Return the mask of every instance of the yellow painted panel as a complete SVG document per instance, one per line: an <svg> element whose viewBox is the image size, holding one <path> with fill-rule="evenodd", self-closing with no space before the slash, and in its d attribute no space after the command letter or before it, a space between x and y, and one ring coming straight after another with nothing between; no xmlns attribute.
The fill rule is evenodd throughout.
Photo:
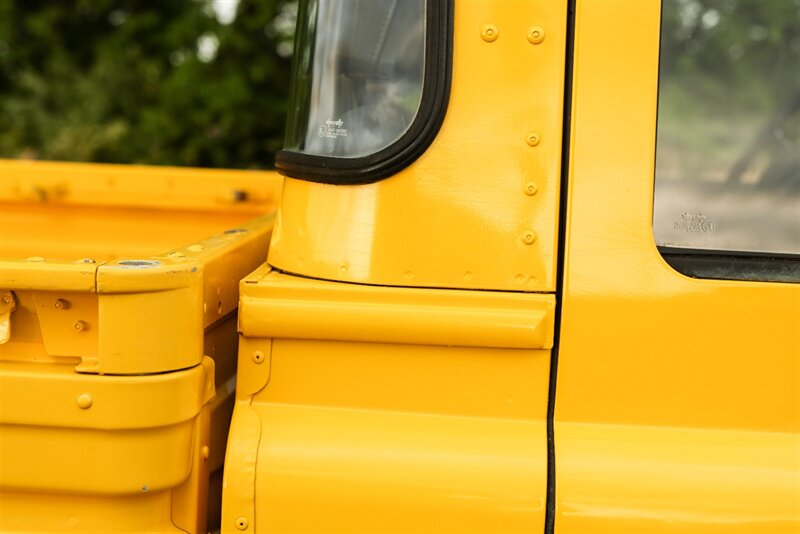
<svg viewBox="0 0 800 534"><path fill-rule="evenodd" d="M238 220L247 220L272 209L279 199L281 181L274 171L246 171L153 166L55 162L0 159L0 200L33 204L41 203L79 206L83 210L93 206L141 209L166 209L176 215L176 211L207 210L218 212L213 216L224 220L235 213ZM101 228L92 228L91 236L105 231ZM197 237L201 238L216 232L206 231ZM66 213L60 210L55 213Z"/></svg>
<svg viewBox="0 0 800 534"><path fill-rule="evenodd" d="M687 532L764 533L795 533L800 512L800 436L794 433L770 433L735 430L719 430L577 423L559 423L555 428L558 445L557 468L558 517L557 528L559 532L596 532L625 534Z"/></svg>
<svg viewBox="0 0 800 534"><path fill-rule="evenodd" d="M274 340L271 357L269 382L251 401L237 402L228 450L222 531L234 532L236 519L244 516L257 532L307 531L322 532L361 531L482 531L539 532L543 526L546 470L546 435L545 424L548 353L544 351L505 350ZM252 478L253 487L241 486ZM315 514L299 512L311 508Z"/></svg>
<svg viewBox="0 0 800 534"><path fill-rule="evenodd" d="M445 416L281 404L253 404L263 423L259 452L260 459L256 482L255 532L541 532L543 528L545 447L546 437L543 423L527 420ZM222 526L229 526L225 516Z"/></svg>
<svg viewBox="0 0 800 534"><path fill-rule="evenodd" d="M797 532L800 528L798 433L800 429L800 285L692 279L675 272L658 254L652 232L652 218L660 7L660 1L637 2L634 10L629 1L591 1L577 6L572 131L563 309L556 395L556 533L624 532ZM611 31L610 22L625 31Z"/></svg>
<svg viewBox="0 0 800 534"><path fill-rule="evenodd" d="M433 345L518 348L552 348L555 299L553 295L378 287L339 283L289 276L274 271L260 277L249 277L248 281L257 280L257 285L245 284L241 301L241 329L253 337L293 338Z"/></svg>
<svg viewBox="0 0 800 534"><path fill-rule="evenodd" d="M368 186L334 186L287 179L269 257L270 264L284 271L324 279L385 285L533 291L552 291L555 287L555 276L566 31L566 1L464 0L455 2L453 73L450 101L441 131L423 156L395 176ZM488 23L498 27L497 40L488 43L481 38L481 28ZM533 25L545 29L545 40L531 45L526 36ZM530 147L527 140L535 133L539 144Z"/></svg>
<svg viewBox="0 0 800 534"><path fill-rule="evenodd" d="M550 350L505 348L497 337L498 346L464 346L458 342L462 333L451 317L462 317L465 308L480 310L486 317L513 322L520 308L550 302L553 296L358 286L290 277L264 267L243 281L237 395L226 460L222 532L350 531L373 532L454 532L469 531L542 532L546 489L546 417ZM377 311L360 315L354 323L369 331L384 332L390 340L405 331L410 339L400 343L370 342L338 318L331 318L332 310L370 302L382 304ZM268 322L272 304L282 310L294 306L297 316L309 319L290 325ZM442 315L435 322L452 341L448 347L422 335L431 321L431 309ZM335 335L319 336L323 315L342 330ZM395 324L397 307L402 311L402 328Z"/></svg>
<svg viewBox="0 0 800 534"><path fill-rule="evenodd" d="M549 357L549 350L532 350L356 343L322 342L302 340L273 340L269 385L255 396L255 401L342 407L348 408L436 414L482 418L545 419Z"/></svg>
<svg viewBox="0 0 800 534"><path fill-rule="evenodd" d="M125 430L162 427L193 420L200 411L201 407L213 398L214 362L206 357L202 365L178 372L136 376L103 376L75 373L72 365L19 362L0 362L0 420L4 424L104 430ZM80 403L83 396L89 399L87 407L82 409Z"/></svg>
<svg viewBox="0 0 800 534"><path fill-rule="evenodd" d="M12 533L33 532L89 532L107 534L111 532L135 532L184 533L171 521L171 493L165 491L124 499L113 496L78 496L69 494L12 492L3 490L0 496L2 503L2 513L0 513L0 531Z"/></svg>

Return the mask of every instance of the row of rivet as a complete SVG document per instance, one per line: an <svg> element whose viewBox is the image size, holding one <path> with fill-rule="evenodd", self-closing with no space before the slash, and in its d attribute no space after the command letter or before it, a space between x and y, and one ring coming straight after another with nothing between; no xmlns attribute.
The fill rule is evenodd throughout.
<svg viewBox="0 0 800 534"><path fill-rule="evenodd" d="M541 43L545 37L545 33L544 29L538 26L534 26L528 29L526 37L529 43L536 45ZM499 31L497 27L491 24L487 24L481 27L481 36L484 41L489 42L493 42L499 38ZM536 240L536 233L532 230L526 230L521 237L521 241L527 245L532 245ZM538 146L541 140L539 134L535 132L530 132L526 138L526 143L531 147ZM534 196L538 192L538 188L536 184L532 182L527 182L524 187L524 191L527 196Z"/></svg>
<svg viewBox="0 0 800 534"><path fill-rule="evenodd" d="M545 32L541 27L533 26L527 31L526 38L529 43L536 45L541 43L545 37ZM494 42L499 36L499 31L497 27L491 24L487 24L481 27L481 38L487 42Z"/></svg>

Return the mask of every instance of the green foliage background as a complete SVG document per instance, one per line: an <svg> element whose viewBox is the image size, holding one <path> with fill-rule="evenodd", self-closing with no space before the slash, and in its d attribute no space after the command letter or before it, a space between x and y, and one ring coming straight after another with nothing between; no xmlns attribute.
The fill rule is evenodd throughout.
<svg viewBox="0 0 800 534"><path fill-rule="evenodd" d="M295 2L287 0L240 0L235 19L227 25L218 20L209 0L0 0L0 157L243 168L271 168L275 153L282 145L288 89ZM202 51L201 42L218 44L215 54Z"/></svg>

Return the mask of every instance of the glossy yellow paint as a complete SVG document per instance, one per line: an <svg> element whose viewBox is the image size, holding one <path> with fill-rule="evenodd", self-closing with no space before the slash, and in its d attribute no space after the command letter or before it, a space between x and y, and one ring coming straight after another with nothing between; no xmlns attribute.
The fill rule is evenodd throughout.
<svg viewBox="0 0 800 534"><path fill-rule="evenodd" d="M453 73L450 99L444 123L432 145L415 163L387 180L364 186L331 186L287 178L269 257L270 264L284 271L319 278L380 285L535 291L554 291L555 277L566 31L566 0L523 2L511 0L461 0L455 2ZM546 37L536 45L527 40L531 27L543 27ZM481 28L489 23L497 28L497 38L489 42L481 38ZM527 141L534 134L539 141L533 146Z"/></svg>
<svg viewBox="0 0 800 534"><path fill-rule="evenodd" d="M771 533L800 531L800 293L798 285L690 279L676 272L663 261L654 245L652 218L660 5L659 1L638 1L634 10L628 1L579 2L576 13L573 113L562 324L556 395L556 533L622 532L712 532ZM610 22L625 31L610 31Z"/></svg>
<svg viewBox="0 0 800 534"><path fill-rule="evenodd" d="M546 475L546 397L554 304L554 295L361 286L289 276L263 267L244 280L241 288L239 373L236 404L226 460L222 532L326 532L539 531L543 528ZM474 317L492 317L476 335Z"/></svg>
<svg viewBox="0 0 800 534"><path fill-rule="evenodd" d="M265 260L273 219L282 179L273 173L0 161L0 295L11 295L15 308L4 316L11 335L0 347L0 531L148 531L205 532L209 475L220 470L232 407L237 337L235 329L239 279Z"/></svg>

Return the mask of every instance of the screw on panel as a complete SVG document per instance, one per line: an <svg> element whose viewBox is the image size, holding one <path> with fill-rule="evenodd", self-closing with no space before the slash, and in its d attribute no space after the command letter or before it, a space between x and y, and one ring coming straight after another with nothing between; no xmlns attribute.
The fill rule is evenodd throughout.
<svg viewBox="0 0 800 534"><path fill-rule="evenodd" d="M14 302L13 295L9 292L5 292L7 293L3 294L2 301L5 304L10 304Z"/></svg>
<svg viewBox="0 0 800 534"><path fill-rule="evenodd" d="M525 232L522 236L522 240L524 243L529 245L534 243L536 240L536 233L530 230Z"/></svg>
<svg viewBox="0 0 800 534"><path fill-rule="evenodd" d="M484 41L489 42L493 42L498 38L499 34L499 30L495 26L490 24L487 24L481 27L481 36Z"/></svg>
<svg viewBox="0 0 800 534"><path fill-rule="evenodd" d="M257 364L259 364L263 363L265 359L265 354L261 351L255 351L252 356L253 361Z"/></svg>
<svg viewBox="0 0 800 534"><path fill-rule="evenodd" d="M545 37L545 33L542 28L537 26L532 26L529 30L527 34L527 40L532 44L538 44L542 42Z"/></svg>
<svg viewBox="0 0 800 534"><path fill-rule="evenodd" d="M210 450L208 446L203 446L201 449L201 454L203 459L206 460L209 458L210 454Z"/></svg>
<svg viewBox="0 0 800 534"><path fill-rule="evenodd" d="M529 133L526 139L527 144L532 147L537 146L540 142L540 138L538 134L536 133Z"/></svg>
<svg viewBox="0 0 800 534"><path fill-rule="evenodd" d="M87 409L91 407L93 403L92 397L87 392L78 396L76 401L79 408L83 409Z"/></svg>
<svg viewBox="0 0 800 534"><path fill-rule="evenodd" d="M84 258L79 260L75 263L95 264L95 260L90 258Z"/></svg>
<svg viewBox="0 0 800 534"><path fill-rule="evenodd" d="M69 309L70 305L69 301L59 298L54 301L54 308L58 310L64 310Z"/></svg>
<svg viewBox="0 0 800 534"><path fill-rule="evenodd" d="M526 195L532 196L536 195L538 191L538 188L536 184L532 182L529 182L525 184L524 189Z"/></svg>
<svg viewBox="0 0 800 534"><path fill-rule="evenodd" d="M73 326L74 331L78 332L82 332L88 329L88 325L85 321L81 320L78 320Z"/></svg>
<svg viewBox="0 0 800 534"><path fill-rule="evenodd" d="M240 517L235 520L235 525L237 529L243 531L247 529L249 525L249 521L244 517Z"/></svg>

